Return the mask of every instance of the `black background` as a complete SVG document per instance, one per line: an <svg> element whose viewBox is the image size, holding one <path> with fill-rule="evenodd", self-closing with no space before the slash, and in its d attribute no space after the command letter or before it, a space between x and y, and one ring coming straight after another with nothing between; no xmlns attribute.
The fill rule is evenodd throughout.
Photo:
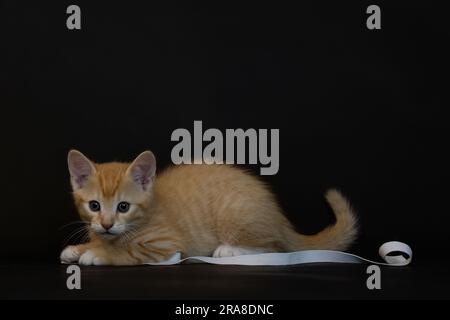
<svg viewBox="0 0 450 320"><path fill-rule="evenodd" d="M157 155L159 169L170 164L171 134L175 128L186 128L193 132L193 120L202 120L204 128L280 128L280 169L277 175L261 177L272 185L289 217L302 232L314 233L333 221L322 195L329 186L337 187L350 197L361 218L362 234L353 251L373 258L378 245L387 240L403 240L412 246L418 260L433 256L448 245L448 194L446 188L448 174L446 105L443 98L448 92L448 28L444 9L434 2L376 2L382 9L382 30L367 30L367 1L299 1L286 3L198 2L183 1L178 3L161 1L130 2L3 1L1 5L1 45L0 86L2 152L1 259L11 261L36 259L57 262L61 246L74 227L59 228L78 218L71 199L66 160L67 150L77 148L96 161L129 161L143 150L150 149ZM70 32L66 27L66 7L74 2L82 9L82 30Z"/></svg>

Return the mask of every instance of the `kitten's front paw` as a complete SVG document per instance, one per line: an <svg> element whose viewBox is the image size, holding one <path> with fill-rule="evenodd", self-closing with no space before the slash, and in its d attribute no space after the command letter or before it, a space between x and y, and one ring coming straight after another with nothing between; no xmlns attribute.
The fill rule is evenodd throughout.
<svg viewBox="0 0 450 320"><path fill-rule="evenodd" d="M106 259L105 259L101 257L93 250L87 250L86 252L81 255L78 261L79 265L105 265L107 264Z"/></svg>
<svg viewBox="0 0 450 320"><path fill-rule="evenodd" d="M61 252L60 259L62 263L69 263L78 262L78 261L80 257L80 253L77 247L72 245L70 246L68 246Z"/></svg>

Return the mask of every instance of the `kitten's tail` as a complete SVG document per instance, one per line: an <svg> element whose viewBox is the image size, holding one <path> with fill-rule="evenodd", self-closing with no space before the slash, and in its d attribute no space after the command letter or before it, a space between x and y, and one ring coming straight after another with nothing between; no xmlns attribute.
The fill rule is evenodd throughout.
<svg viewBox="0 0 450 320"><path fill-rule="evenodd" d="M353 242L356 238L358 233L358 228L357 219L347 199L338 191L334 189L329 189L324 196L334 212L336 219L336 223L313 235L304 235L295 232L295 235L291 233L291 244L294 250L324 249L331 250L346 250Z"/></svg>

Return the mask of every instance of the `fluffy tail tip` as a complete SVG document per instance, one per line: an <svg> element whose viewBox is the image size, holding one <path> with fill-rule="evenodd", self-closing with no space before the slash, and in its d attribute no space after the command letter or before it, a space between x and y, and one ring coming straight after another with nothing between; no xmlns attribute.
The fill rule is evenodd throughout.
<svg viewBox="0 0 450 320"><path fill-rule="evenodd" d="M356 215L352 207L346 197L339 191L335 189L330 189L325 193L325 197L335 214L336 219L336 223L335 228L339 230L339 232L342 236L341 241L342 241L341 246L343 247L347 247L352 244L357 237L358 233L358 220Z"/></svg>

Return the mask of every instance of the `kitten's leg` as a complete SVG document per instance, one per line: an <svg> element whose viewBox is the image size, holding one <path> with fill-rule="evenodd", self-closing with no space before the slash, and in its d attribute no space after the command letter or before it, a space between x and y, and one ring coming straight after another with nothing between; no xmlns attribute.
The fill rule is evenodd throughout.
<svg viewBox="0 0 450 320"><path fill-rule="evenodd" d="M179 250L175 248L171 248L166 250L158 250L156 251L146 247L138 243L134 243L127 246L120 247L116 246L109 246L105 245L100 247L89 249L80 256L78 262L81 265L138 265L146 263L153 263L163 261L169 258L174 253Z"/></svg>
<svg viewBox="0 0 450 320"><path fill-rule="evenodd" d="M61 262L66 263L77 263L81 255L91 248L97 247L98 245L97 243L91 242L89 243L77 245L70 245L68 246L61 252L60 257Z"/></svg>
<svg viewBox="0 0 450 320"><path fill-rule="evenodd" d="M140 264L139 259L133 255L132 250L125 248L121 248L109 247L105 245L100 247L88 249L79 257L78 263L81 265L133 265Z"/></svg>
<svg viewBox="0 0 450 320"><path fill-rule="evenodd" d="M255 248L239 246L235 246L224 244L218 246L215 250L213 254L213 257L226 257L243 255L254 254L264 253L269 251L269 250L262 248Z"/></svg>

